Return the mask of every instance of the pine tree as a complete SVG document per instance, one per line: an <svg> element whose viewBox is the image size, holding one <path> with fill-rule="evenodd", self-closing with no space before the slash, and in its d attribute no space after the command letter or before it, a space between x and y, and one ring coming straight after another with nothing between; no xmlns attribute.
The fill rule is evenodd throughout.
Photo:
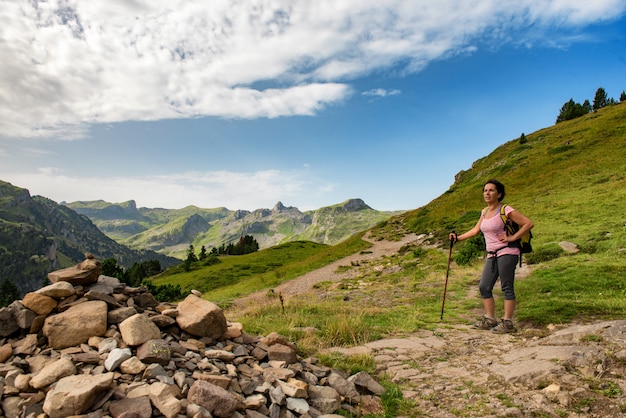
<svg viewBox="0 0 626 418"><path fill-rule="evenodd" d="M9 305L14 301L19 299L19 291L16 285L9 279L5 279L0 286L0 307L4 307Z"/></svg>
<svg viewBox="0 0 626 418"><path fill-rule="evenodd" d="M193 244L190 244L187 251L187 255L186 260L188 260L190 262L194 262L198 261L198 259L195 253L195 250Z"/></svg>
<svg viewBox="0 0 626 418"><path fill-rule="evenodd" d="M556 123L564 121L573 119L584 115L590 112L590 105L587 99L583 104L574 102L571 97L570 100L563 105L557 118Z"/></svg>
<svg viewBox="0 0 626 418"><path fill-rule="evenodd" d="M608 99L607 94L603 87L601 87L597 89L594 99L593 106L593 110L596 111L608 105Z"/></svg>

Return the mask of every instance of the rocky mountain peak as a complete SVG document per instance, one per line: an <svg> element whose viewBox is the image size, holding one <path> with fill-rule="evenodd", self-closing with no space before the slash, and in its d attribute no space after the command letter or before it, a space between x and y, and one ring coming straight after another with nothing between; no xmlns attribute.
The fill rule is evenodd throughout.
<svg viewBox="0 0 626 418"><path fill-rule="evenodd" d="M341 207L344 211L349 212L354 212L366 209L373 209L367 205L362 199L356 198L358 199L350 199L345 202L344 203Z"/></svg>
<svg viewBox="0 0 626 418"><path fill-rule="evenodd" d="M272 210L273 212L278 213L282 212L286 208L281 201L278 201L275 205Z"/></svg>
<svg viewBox="0 0 626 418"><path fill-rule="evenodd" d="M135 211L137 210L136 202L134 200L130 200L126 202L126 206L128 210Z"/></svg>

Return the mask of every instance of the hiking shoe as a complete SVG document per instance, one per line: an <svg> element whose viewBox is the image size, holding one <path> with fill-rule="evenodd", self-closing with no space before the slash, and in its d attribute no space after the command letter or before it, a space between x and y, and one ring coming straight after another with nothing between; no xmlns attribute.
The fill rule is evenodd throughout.
<svg viewBox="0 0 626 418"><path fill-rule="evenodd" d="M517 332L517 330L513 324L512 320L506 319L502 319L502 321L496 326L492 328L492 331L496 333L502 334L507 333L513 333Z"/></svg>
<svg viewBox="0 0 626 418"><path fill-rule="evenodd" d="M490 318L485 315L483 315L483 317L478 320L478 321L474 323L473 327L477 329L487 330L492 329L498 325L498 321L494 318Z"/></svg>

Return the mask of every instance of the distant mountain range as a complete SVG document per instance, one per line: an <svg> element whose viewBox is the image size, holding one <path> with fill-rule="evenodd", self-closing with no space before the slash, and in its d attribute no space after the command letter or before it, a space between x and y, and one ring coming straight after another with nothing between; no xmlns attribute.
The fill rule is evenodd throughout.
<svg viewBox="0 0 626 418"><path fill-rule="evenodd" d="M131 249L106 236L86 217L67 207L41 196L31 196L28 190L0 181L0 284L10 279L18 288L21 293L40 288L46 279L48 272L74 265L84 260L86 252L90 252L102 261L107 258L115 258L118 264L127 268L144 261L158 260L163 268L178 264L180 260L153 251L141 249Z"/></svg>
<svg viewBox="0 0 626 418"><path fill-rule="evenodd" d="M61 203L76 212L89 218L101 231L114 240L131 248L155 251L173 257L184 258L191 243L198 252L203 245L207 250L238 241L241 236L250 235L258 242L261 249L296 240L306 240L333 245L354 234L368 229L402 211L390 212L373 210L362 199L351 199L342 203L302 213L297 207L286 207L279 201L272 209L242 210L229 210L223 207L210 209L188 206L182 209L138 208L133 200L121 203L111 203L100 200L96 201Z"/></svg>
<svg viewBox="0 0 626 418"><path fill-rule="evenodd" d="M158 260L163 268L179 264L192 243L198 253L203 244L207 250L238 241L241 236L252 235L262 249L293 240L308 240L332 245L358 232L366 230L400 212L381 212L372 209L360 199L352 199L337 205L306 212L278 203L271 209L259 209L254 211L230 210L225 208L205 209L191 206L178 210L137 208L134 201L114 204L102 201L64 203L59 204L43 196L31 196L28 190L0 180L0 285L6 280L14 282L21 294L40 288L44 283L49 272L74 265L84 260L86 252L92 253L99 260L114 258L121 267L130 268L135 263Z"/></svg>

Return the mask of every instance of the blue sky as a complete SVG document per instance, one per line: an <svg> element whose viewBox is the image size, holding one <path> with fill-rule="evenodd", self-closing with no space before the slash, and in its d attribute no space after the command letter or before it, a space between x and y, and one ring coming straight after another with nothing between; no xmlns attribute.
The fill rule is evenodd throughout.
<svg viewBox="0 0 626 418"><path fill-rule="evenodd" d="M101 200L115 203L133 199L142 207L180 208L188 205L250 210L273 207L276 202L308 211L358 197L377 210L416 209L446 191L454 180L454 175L505 142L554 124L561 106L571 98L578 102L592 99L600 86L616 101L626 86L626 3L621 0L571 1L551 0L402 1L382 0L307 1L116 1L112 0L27 2L0 0L0 179L56 201Z"/></svg>

